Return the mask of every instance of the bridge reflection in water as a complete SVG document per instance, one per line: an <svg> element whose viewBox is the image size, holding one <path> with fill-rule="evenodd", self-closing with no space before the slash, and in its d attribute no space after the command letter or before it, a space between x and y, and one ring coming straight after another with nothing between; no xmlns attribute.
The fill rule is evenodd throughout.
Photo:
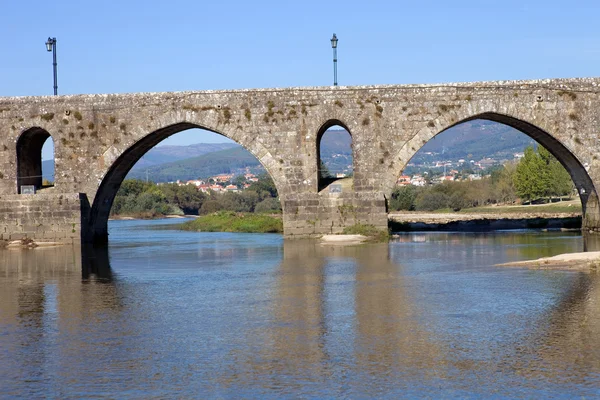
<svg viewBox="0 0 600 400"><path fill-rule="evenodd" d="M451 243L450 236L436 239L444 245L428 243L430 236L406 236L407 242L353 247L324 247L312 241L284 242L281 263L272 269L265 265L263 274L246 294L226 294L249 302L237 304L245 315L236 322L210 324L201 304L206 298L215 305L214 293L185 298L190 304L173 303L162 290L181 284L178 275L156 278L161 283L150 291L149 278L139 281L111 270L108 250L66 246L28 250L0 250L0 377L6 395L26 394L32 396L56 393L79 395L95 390L99 393L118 393L117 388L139 389L141 393L180 393L184 396L210 389L224 395L236 393L292 395L300 392L326 396L368 396L433 394L450 384L455 393L485 393L492 388L545 383L550 390L561 385L591 385L600 374L599 275L579 273L567 276L567 283L552 299L531 291L533 312L526 312L526 325L511 303L497 309L501 316L487 316L486 298L481 299L483 310L467 303L462 292L453 293L450 286L466 276L442 264L427 264L427 256L434 259L444 255L458 265L471 263L474 286L478 279L494 279L510 273L522 280L543 279L546 285L565 283L565 273L551 275L511 270L482 277L473 265L485 265L490 253L481 237ZM528 258L510 237L498 237L506 258ZM452 297L465 306L463 315L446 313L444 304L435 301ZM153 314L169 308L178 316L178 325L158 325L166 320ZM233 280L248 279L224 267L213 271ZM447 279L449 285L429 287L432 274L439 280ZM599 247L594 237L580 243L591 250ZM196 348L205 334L211 338L212 346ZM243 250L256 262L252 248L236 250L236 257L243 257ZM239 332L225 332L214 327L234 326L238 324ZM414 247L407 241L424 239L424 247ZM166 350L178 352L174 360L165 360ZM497 325L504 320L505 329L494 332L488 330ZM233 310L218 317L226 320L238 314ZM207 290L190 284L188 291ZM117 258L117 271L123 267Z"/></svg>

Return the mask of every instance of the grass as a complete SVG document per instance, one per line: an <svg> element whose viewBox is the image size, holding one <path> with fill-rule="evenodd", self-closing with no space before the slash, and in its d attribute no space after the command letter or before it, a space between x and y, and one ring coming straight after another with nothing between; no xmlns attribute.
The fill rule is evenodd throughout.
<svg viewBox="0 0 600 400"><path fill-rule="evenodd" d="M212 214L206 215L180 225L181 229L190 231L213 232L230 232L253 233L283 233L283 223L281 219L273 216L263 214L243 213L239 213L228 211L221 211Z"/></svg>
<svg viewBox="0 0 600 400"><path fill-rule="evenodd" d="M356 224L349 227L344 228L342 234L357 234L362 235L367 237L371 240L381 242L389 240L389 234L388 230L382 230L377 228L373 225L365 224Z"/></svg>

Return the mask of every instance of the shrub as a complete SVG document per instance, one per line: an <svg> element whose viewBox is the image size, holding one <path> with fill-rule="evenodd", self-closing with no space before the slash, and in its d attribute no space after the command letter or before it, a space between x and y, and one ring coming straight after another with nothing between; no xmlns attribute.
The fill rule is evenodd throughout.
<svg viewBox="0 0 600 400"><path fill-rule="evenodd" d="M257 213L279 213L282 211L280 201L275 198L267 198L256 204L254 211Z"/></svg>

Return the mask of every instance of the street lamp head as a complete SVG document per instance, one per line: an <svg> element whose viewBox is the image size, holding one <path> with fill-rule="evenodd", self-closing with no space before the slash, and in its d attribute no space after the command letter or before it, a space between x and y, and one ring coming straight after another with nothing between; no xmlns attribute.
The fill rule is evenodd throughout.
<svg viewBox="0 0 600 400"><path fill-rule="evenodd" d="M56 42L56 38L50 38L50 36L45 44L46 44L47 51L50 52L53 50L53 46Z"/></svg>
<svg viewBox="0 0 600 400"><path fill-rule="evenodd" d="M337 48L337 44L338 40L336 34L334 33L331 39L330 39L331 41L331 45L333 49Z"/></svg>

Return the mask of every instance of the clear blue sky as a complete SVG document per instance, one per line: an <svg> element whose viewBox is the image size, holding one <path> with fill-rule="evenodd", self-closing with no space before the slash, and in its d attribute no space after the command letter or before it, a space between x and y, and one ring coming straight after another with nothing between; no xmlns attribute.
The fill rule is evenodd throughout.
<svg viewBox="0 0 600 400"><path fill-rule="evenodd" d="M49 35L57 38L59 94L170 91L331 85L333 80L331 38L333 31L338 35L338 79L340 85L423 83L564 77L600 76L600 33L597 20L600 13L600 1L517 0L424 1L320 1L306 0L299 2L271 1L205 1L175 0L159 2L133 0L85 2L81 1L5 1L0 11L0 33L2 41L0 96L52 95L52 58L43 45Z"/></svg>

